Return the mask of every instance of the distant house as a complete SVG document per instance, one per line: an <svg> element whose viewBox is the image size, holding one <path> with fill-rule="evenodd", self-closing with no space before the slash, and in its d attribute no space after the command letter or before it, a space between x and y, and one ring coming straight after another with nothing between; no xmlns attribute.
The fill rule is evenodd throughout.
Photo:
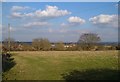
<svg viewBox="0 0 120 82"><path fill-rule="evenodd" d="M67 48L73 47L76 46L76 43L64 43L64 47ZM55 48L55 47L57 43L51 43L51 47L54 48Z"/></svg>
<svg viewBox="0 0 120 82"><path fill-rule="evenodd" d="M51 47L55 47L55 44L51 44Z"/></svg>
<svg viewBox="0 0 120 82"><path fill-rule="evenodd" d="M64 47L67 48L71 48L76 46L75 42L74 44L72 43L67 43L69 44L65 44Z"/></svg>

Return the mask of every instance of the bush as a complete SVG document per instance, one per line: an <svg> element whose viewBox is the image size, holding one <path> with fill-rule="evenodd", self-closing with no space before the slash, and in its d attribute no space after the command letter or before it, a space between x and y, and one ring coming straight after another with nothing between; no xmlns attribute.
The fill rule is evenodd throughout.
<svg viewBox="0 0 120 82"><path fill-rule="evenodd" d="M63 42L60 42L56 44L55 47L56 50L61 51L65 50L65 48Z"/></svg>

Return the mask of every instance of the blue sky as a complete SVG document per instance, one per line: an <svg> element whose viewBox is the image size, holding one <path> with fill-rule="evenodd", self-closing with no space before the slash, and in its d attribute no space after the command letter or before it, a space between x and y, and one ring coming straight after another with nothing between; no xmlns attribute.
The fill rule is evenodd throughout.
<svg viewBox="0 0 120 82"><path fill-rule="evenodd" d="M2 13L3 21L2 19L3 30L2 28L3 34L3 39L7 37L7 24L10 23L11 25L11 38L12 36L15 40L22 41L32 41L32 39L37 38L47 38L51 41L53 42L58 41L71 42L69 41L75 42L77 41L82 33L96 33L101 37L102 41L108 41L110 42L119 40L117 39L118 35L117 16L118 10L117 6L117 2L106 2L101 3L95 2L71 2L73 3L67 2L51 2L53 3L47 2L36 2L38 3L32 2L18 2L20 3L13 2L9 3L6 2L2 4L3 13L2 11Z"/></svg>

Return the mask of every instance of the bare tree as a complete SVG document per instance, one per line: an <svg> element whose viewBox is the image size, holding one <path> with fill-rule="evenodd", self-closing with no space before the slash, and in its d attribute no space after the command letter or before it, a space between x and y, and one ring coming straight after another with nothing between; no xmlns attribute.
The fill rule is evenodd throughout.
<svg viewBox="0 0 120 82"><path fill-rule="evenodd" d="M99 36L97 35L99 34L91 33L86 33L81 35L79 40L77 41L80 43L96 43L100 41L101 40Z"/></svg>
<svg viewBox="0 0 120 82"><path fill-rule="evenodd" d="M37 39L33 39L32 43L33 47L37 50L50 50L51 46L51 45L48 39L38 38Z"/></svg>
<svg viewBox="0 0 120 82"><path fill-rule="evenodd" d="M2 43L3 51L6 50L7 52L10 48L10 50L15 50L17 46L17 43L16 43L14 38L7 38L3 40L3 45ZM10 40L10 44L9 42Z"/></svg>
<svg viewBox="0 0 120 82"><path fill-rule="evenodd" d="M56 50L63 51L61 50L65 50L63 42L58 42L56 45Z"/></svg>
<svg viewBox="0 0 120 82"><path fill-rule="evenodd" d="M82 44L80 46L84 47L83 48L88 50L92 48L90 47L94 47L92 46L101 41L101 38L97 35L99 34L91 33L84 33L86 34L82 34L79 39L78 42L78 44Z"/></svg>

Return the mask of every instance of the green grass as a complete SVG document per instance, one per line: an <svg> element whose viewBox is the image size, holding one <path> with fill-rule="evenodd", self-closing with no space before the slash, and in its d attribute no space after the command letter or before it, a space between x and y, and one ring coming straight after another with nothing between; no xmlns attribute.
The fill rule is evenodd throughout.
<svg viewBox="0 0 120 82"><path fill-rule="evenodd" d="M4 78L2 79L13 80L51 80L60 80L65 79L67 80L72 78L73 79L111 79L117 79L118 60L118 51L39 51L22 51L20 52L11 52L13 53L13 57L16 63L16 65L4 74Z"/></svg>

